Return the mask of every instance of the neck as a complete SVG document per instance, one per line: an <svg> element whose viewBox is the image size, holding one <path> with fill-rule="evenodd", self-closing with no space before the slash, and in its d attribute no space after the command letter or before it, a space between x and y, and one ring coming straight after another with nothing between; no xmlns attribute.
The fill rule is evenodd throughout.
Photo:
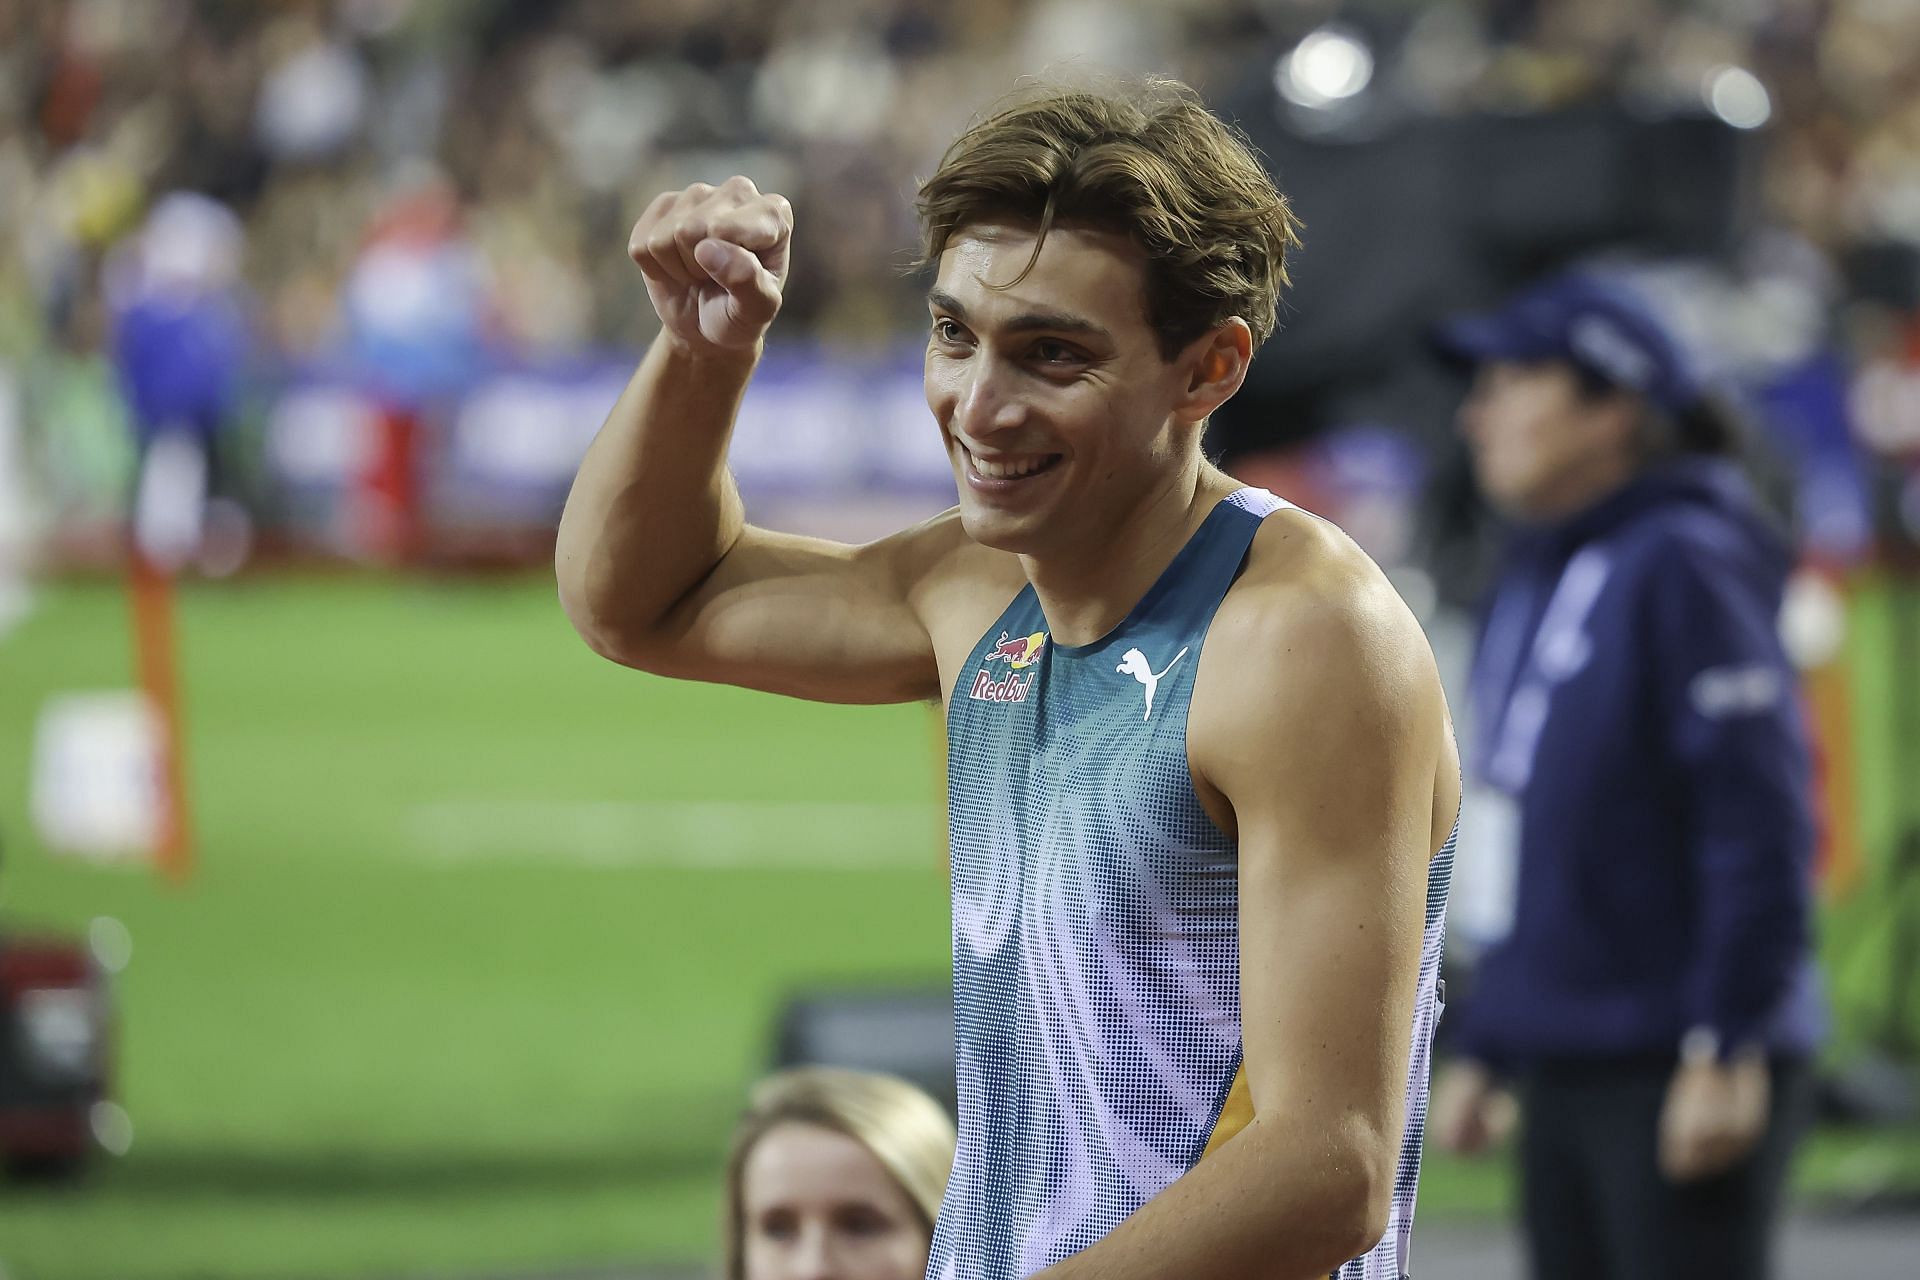
<svg viewBox="0 0 1920 1280"><path fill-rule="evenodd" d="M1056 643L1074 647L1096 641L1116 627L1142 598L1197 529L1216 502L1240 486L1229 477L1204 463L1197 450L1191 463L1059 551L1020 557Z"/></svg>

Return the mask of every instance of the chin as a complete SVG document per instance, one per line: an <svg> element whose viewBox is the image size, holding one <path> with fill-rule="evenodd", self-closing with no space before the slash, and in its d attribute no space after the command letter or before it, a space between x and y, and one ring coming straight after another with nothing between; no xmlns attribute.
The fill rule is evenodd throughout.
<svg viewBox="0 0 1920 1280"><path fill-rule="evenodd" d="M1513 482L1512 478L1496 474L1489 474L1483 471L1475 475L1477 486L1484 500L1497 512L1505 518L1525 519L1526 501L1529 491L1527 486Z"/></svg>
<svg viewBox="0 0 1920 1280"><path fill-rule="evenodd" d="M1029 554L1037 550L1041 540L1032 520L988 509L963 498L959 505L962 527L973 542L986 547L1013 554Z"/></svg>

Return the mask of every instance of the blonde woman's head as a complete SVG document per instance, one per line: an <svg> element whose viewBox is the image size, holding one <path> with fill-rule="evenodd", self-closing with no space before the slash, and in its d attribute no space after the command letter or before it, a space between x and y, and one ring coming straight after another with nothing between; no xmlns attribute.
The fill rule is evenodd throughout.
<svg viewBox="0 0 1920 1280"><path fill-rule="evenodd" d="M955 1129L943 1108L922 1091L896 1077L835 1068L807 1067L777 1073L755 1085L735 1133L727 1164L724 1232L725 1280L918 1280L924 1272L932 1230L955 1149Z"/></svg>

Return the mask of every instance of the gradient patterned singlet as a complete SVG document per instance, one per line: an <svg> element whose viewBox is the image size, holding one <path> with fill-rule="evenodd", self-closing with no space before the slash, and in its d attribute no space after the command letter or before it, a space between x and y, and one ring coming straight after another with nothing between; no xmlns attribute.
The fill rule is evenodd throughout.
<svg viewBox="0 0 1920 1280"><path fill-rule="evenodd" d="M1022 591L977 646L954 687L947 717L959 1143L929 1259L929 1280L1014 1280L1091 1245L1247 1122L1240 1036L1236 846L1208 818L1195 793L1187 757L1188 705L1206 631L1266 515L1289 505L1259 489L1242 489L1218 505L1131 614L1104 639L1079 648L1055 645L1031 586ZM1427 1098L1428 1053L1439 1010L1437 983L1452 840L1431 865L1407 1090L1406 1125L1389 1227L1379 1246L1337 1271L1338 1280L1398 1280L1405 1272Z"/></svg>

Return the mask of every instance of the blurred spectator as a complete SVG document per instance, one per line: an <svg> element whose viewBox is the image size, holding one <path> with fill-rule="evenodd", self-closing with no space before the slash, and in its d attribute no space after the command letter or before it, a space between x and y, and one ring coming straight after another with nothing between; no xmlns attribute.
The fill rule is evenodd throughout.
<svg viewBox="0 0 1920 1280"><path fill-rule="evenodd" d="M1207 91L1239 80L1316 22L1343 15L1382 36L1381 87L1421 112L1528 111L1606 97L1730 104L1748 120L1772 117L1776 133L1766 193L1770 215L1829 248L1855 236L1920 236L1915 173L1920 171L1920 19L1912 6L1845 0L1828 5L1580 3L1575 0L1462 0L1407 15L1397 2L1278 7L1231 0L1097 6L1066 0L1027 7L994 0L958 12L919 0L854 0L797 8L747 0L637 6L488 4L476 13L404 0L312 0L267 8L128 0L19 0L0 9L7 73L0 82L0 167L23 154L26 183L8 183L6 230L40 241L32 257L108 242L152 192L184 186L231 202L249 223L270 216L290 192L345 223L320 263L296 244L264 243L249 272L306 292L314 267L339 279L368 185L393 167L427 161L447 171L470 225L536 212L545 254L560 263L601 258L587 249L617 242L633 193L762 165L771 151L790 158L791 172L765 175L806 209L852 210L852 218L821 217L818 235L846 244L845 259L868 263L876 233L912 245L899 198L961 124L954 105L1058 63L1171 72ZM625 308L599 310L592 336L633 343ZM496 275L526 247L518 234L486 245ZM60 207L35 211L54 225L20 228L18 208L51 196ZM900 308L912 303L911 283L894 278L889 293ZM1760 78L1714 80L1730 66Z"/></svg>
<svg viewBox="0 0 1920 1280"><path fill-rule="evenodd" d="M1481 858L1482 883L1510 883L1513 895L1485 935L1470 994L1453 1012L1457 1064L1435 1092L1435 1139L1455 1149L1476 1149L1489 1137L1496 1071L1518 1083L1525 1215L1534 1275L1555 1280L1698 1280L1768 1275L1772 1221L1800 1121L1822 1017L1810 943L1813 783L1796 682L1775 625L1792 556L1732 459L1739 438L1656 313L1620 281L1576 273L1531 288L1495 314L1457 319L1442 330L1443 347L1479 370L1461 419L1484 496L1517 526L1483 630L1472 681L1471 803L1460 840ZM1504 854L1516 865L1488 875L1486 859Z"/></svg>
<svg viewBox="0 0 1920 1280"><path fill-rule="evenodd" d="M908 194L974 104L1025 75L1070 76L1102 66L1172 73L1264 128L1306 131L1347 120L1352 135L1324 134L1328 181L1338 178L1340 141L1365 142L1421 117L1535 115L1569 108L1712 118L1765 139L1744 211L1766 233L1764 258L1840 266L1861 243L1920 242L1920 9L1876 0L1782 3L1549 0L1338 0L1303 6L1232 0L935 4L925 0L845 0L798 6L755 0L684 0L653 4L300 0L266 6L163 0L0 0L0 360L16 373L25 466L53 493L52 526L92 518L103 497L85 427L60 409L93 378L84 341L108 256L166 192L189 191L223 202L242 221L261 385L268 393L303 379L363 380L385 414L379 467L344 462L393 513L375 543L405 555L455 403L392 402L395 379L466 392L455 354L493 368L574 364L643 345L655 325L618 254L640 194L741 172L793 198L798 242L779 338L819 341L837 358L890 359L923 323ZM1322 69L1355 98L1303 116L1279 95L1277 62L1331 25L1353 36ZM434 190L448 233L430 264L418 243L387 286L396 197L411 198ZM1393 167L1398 217L1451 226L1444 205L1405 164ZM441 344L393 345L381 326L406 311L437 310ZM246 460L269 467L265 400L244 422ZM1794 304L1823 321L1847 301L1796 282ZM1399 403L1359 414L1397 429L1438 426L1438 406L1413 423ZM1340 240L1329 217L1302 259L1305 276ZM1346 301L1321 307L1299 330L1337 319ZM298 505L268 484L248 485L255 498ZM296 521L280 509L256 513L283 529ZM463 306L471 329L446 323Z"/></svg>
<svg viewBox="0 0 1920 1280"><path fill-rule="evenodd" d="M954 1125L939 1104L911 1084L889 1075L809 1066L777 1073L756 1085L735 1133L727 1164L724 1215L724 1280L919 1280L925 1272L934 1223L955 1153Z"/></svg>
<svg viewBox="0 0 1920 1280"><path fill-rule="evenodd" d="M422 540L422 502L427 483L421 459L433 412L480 376L486 349L486 330L493 318L487 269L463 228L457 195L441 175L426 172L406 175L393 196L379 208L343 286L343 312L348 345L362 383L379 406L375 447L358 485L360 550L377 560L396 564L416 555Z"/></svg>
<svg viewBox="0 0 1920 1280"><path fill-rule="evenodd" d="M11 372L4 364L0 364L0 638L29 612L31 600L28 578L32 510L27 498L27 480L19 424L17 384Z"/></svg>
<svg viewBox="0 0 1920 1280"><path fill-rule="evenodd" d="M109 265L107 287L113 314L113 352L138 439L140 469L134 504L133 534L144 555L169 573L203 550L221 437L231 426L250 337L239 285L243 229L228 208L204 196L174 192L156 204L137 238L128 241Z"/></svg>

